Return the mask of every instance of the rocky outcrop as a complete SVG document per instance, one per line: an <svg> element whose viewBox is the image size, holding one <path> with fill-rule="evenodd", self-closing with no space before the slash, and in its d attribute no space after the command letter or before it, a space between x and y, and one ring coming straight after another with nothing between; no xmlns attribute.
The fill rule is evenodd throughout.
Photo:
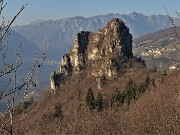
<svg viewBox="0 0 180 135"><path fill-rule="evenodd" d="M86 62L85 63L86 59L86 53L88 52L86 52L89 42L89 36L90 32L86 32L82 31L83 32L78 33L76 37L75 38L74 43L69 53L70 62L72 66L72 71L77 72L78 72L85 66Z"/></svg>
<svg viewBox="0 0 180 135"><path fill-rule="evenodd" d="M54 71L53 70L50 76L50 84L52 93L54 91L55 91L58 85L56 83L57 79L56 76L56 72Z"/></svg>
<svg viewBox="0 0 180 135"><path fill-rule="evenodd" d="M64 78L65 75L62 73L56 73L56 71L52 71L51 75L50 76L50 81L51 91L54 92L55 92L57 88L60 84L61 83L63 82Z"/></svg>
<svg viewBox="0 0 180 135"><path fill-rule="evenodd" d="M73 45L68 54L65 54L63 57L60 65L59 74L63 74L63 77L66 77L70 75L79 73L82 69L87 69L89 74L98 78L97 80L99 83L99 87L104 83L104 79L107 78L113 77L119 74L120 70L122 67L122 59L129 59L133 57L132 48L132 36L129 32L129 28L125 26L124 22L118 18L114 18L116 19L111 20L105 27L101 29L96 33L86 32L82 31L76 35Z"/></svg>

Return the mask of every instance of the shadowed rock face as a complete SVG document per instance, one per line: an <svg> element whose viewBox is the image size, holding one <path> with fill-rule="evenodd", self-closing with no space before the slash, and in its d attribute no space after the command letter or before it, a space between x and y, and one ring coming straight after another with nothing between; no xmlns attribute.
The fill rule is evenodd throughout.
<svg viewBox="0 0 180 135"><path fill-rule="evenodd" d="M133 57L132 48L132 36L129 32L129 29L127 28L122 20L116 18L112 20L111 20L105 27L101 29L96 33L86 32L82 31L76 35L73 45L68 54L65 54L63 57L60 65L59 74L64 74L62 75L67 76L75 73L79 73L81 70L86 68L91 75L98 77L112 77L118 74L119 70L122 65L119 63L119 59L124 58L129 58Z"/></svg>

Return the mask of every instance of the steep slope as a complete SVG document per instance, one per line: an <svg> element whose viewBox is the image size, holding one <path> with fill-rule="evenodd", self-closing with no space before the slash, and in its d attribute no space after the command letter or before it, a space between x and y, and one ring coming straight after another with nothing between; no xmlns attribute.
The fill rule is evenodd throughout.
<svg viewBox="0 0 180 135"><path fill-rule="evenodd" d="M109 80L101 91L97 89L94 83L96 79L94 78L87 78L83 74L74 76L73 78L66 80L66 84L54 94L50 93L49 89L43 96L41 100L37 103L35 103L27 109L18 111L20 114L16 115L16 120L14 130L15 134L20 135L27 135L36 134L40 135L45 134L52 134L50 135L61 134L99 134L136 135L142 135L156 134L167 135L171 134L175 135L179 135L180 131L180 115L179 111L180 101L179 91L180 87L179 83L180 79L180 75L179 72L163 77L158 73L150 72L146 70L136 71L128 70L123 76L114 81ZM147 74L149 74L151 79L155 79L155 87L151 85L146 91L137 98L132 100L129 106L125 103L122 105L117 103L118 108L111 108L111 99L116 91L125 89L128 80L131 76L136 83L143 82ZM89 110L86 105L86 96L90 86L94 92L95 99L100 91L103 98L103 106L104 108L102 112L98 112L95 110Z"/></svg>
<svg viewBox="0 0 180 135"><path fill-rule="evenodd" d="M121 18L127 25L130 29L131 34L132 33L133 37L137 37L148 33L157 31L162 29L165 27L170 27L171 25L167 16L159 15L146 16L142 14L133 12L134 13L128 14L130 15L120 14L115 14L111 13L109 14L96 16L87 18L81 17L64 18L56 21L50 20L38 23L34 23L29 25L21 26L16 26L12 28L31 41L38 45L39 48L42 48L46 43L46 45L49 51L50 50L54 51L53 56L50 52L48 53L49 57L58 60L59 56L61 56L62 58L63 52L67 52L69 50L70 46L73 42L73 37L80 31L88 31L97 32L100 28L104 27L106 23L110 21L113 18ZM180 25L180 19L176 19L175 23L177 24L175 25ZM57 50L58 47L58 52Z"/></svg>

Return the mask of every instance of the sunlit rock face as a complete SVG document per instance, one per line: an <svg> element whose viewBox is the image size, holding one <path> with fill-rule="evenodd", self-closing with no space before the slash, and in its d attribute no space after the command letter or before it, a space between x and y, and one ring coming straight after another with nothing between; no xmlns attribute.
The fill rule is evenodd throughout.
<svg viewBox="0 0 180 135"><path fill-rule="evenodd" d="M121 57L125 57L129 58L133 56L132 51L132 36L129 32L129 30L125 25L120 19L114 19L108 23L105 27L101 29L96 33L95 34L91 33L89 35L89 43L87 49L87 61L90 61L92 67L95 69L91 71L92 75L99 76L111 77L114 75L118 74L119 67L117 59Z"/></svg>
<svg viewBox="0 0 180 135"><path fill-rule="evenodd" d="M56 72L54 71L53 70L50 76L50 80L51 92L57 91L56 90L58 85L56 85Z"/></svg>
<svg viewBox="0 0 180 135"><path fill-rule="evenodd" d="M122 66L120 60L122 58L130 58L133 56L132 49L132 36L129 32L129 31L128 27L126 27L123 21L119 19L115 18L116 19L111 20L105 27L101 29L96 33L86 32L82 31L75 36L74 42L68 54L65 54L62 59L58 73L63 74L63 78L69 75L76 74L80 72L84 69L88 69L89 74L98 78L107 78L115 76L119 74L119 70Z"/></svg>
<svg viewBox="0 0 180 135"><path fill-rule="evenodd" d="M72 67L72 71L78 72L85 66L86 62L85 63L86 59L87 48L89 44L89 36L90 32L86 32L82 31L83 32L78 33L76 37L75 38L74 43L71 49L70 50L69 54L70 60Z"/></svg>

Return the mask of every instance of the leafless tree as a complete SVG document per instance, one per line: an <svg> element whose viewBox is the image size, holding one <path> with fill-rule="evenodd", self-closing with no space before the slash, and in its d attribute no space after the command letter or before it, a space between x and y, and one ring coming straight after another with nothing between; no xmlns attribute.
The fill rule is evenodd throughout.
<svg viewBox="0 0 180 135"><path fill-rule="evenodd" d="M165 11L166 9L167 16L171 24L171 26L173 29L176 36L177 40L180 40L180 36L177 31L177 27L174 21L173 16L172 18L167 8L164 6ZM178 63L174 61L173 61L171 57L167 56L167 57L172 64L177 67L178 67L180 63ZM178 47L175 45L174 44L174 48L178 51L180 51ZM180 13L176 11L177 16L179 16L180 18Z"/></svg>
<svg viewBox="0 0 180 135"><path fill-rule="evenodd" d="M36 85L37 79L41 70L41 68L46 57L45 53L41 54L37 53L33 62L27 74L26 78L22 79L20 85L18 82L18 77L17 73L19 72L20 68L22 65L22 58L20 54L21 48L21 42L17 50L15 64L10 63L6 63L6 57L8 50L8 37L10 36L10 32L9 31L11 26L19 15L24 10L27 5L28 4L22 5L22 6L18 12L14 16L10 22L7 22L2 14L7 4L6 2L5 4L5 0L0 0L0 16L2 21L0 25L0 74L0 78L10 77L9 81L5 84L5 88L4 86L3 89L1 85L0 92L0 101L2 101L6 102L7 106L7 111L6 109L5 113L0 112L0 122L1 126L0 131L1 134L8 134L12 135L13 131L14 115L16 111L20 106L24 100L27 95L32 91L32 88L36 87ZM13 85L13 89L9 90L11 85Z"/></svg>

